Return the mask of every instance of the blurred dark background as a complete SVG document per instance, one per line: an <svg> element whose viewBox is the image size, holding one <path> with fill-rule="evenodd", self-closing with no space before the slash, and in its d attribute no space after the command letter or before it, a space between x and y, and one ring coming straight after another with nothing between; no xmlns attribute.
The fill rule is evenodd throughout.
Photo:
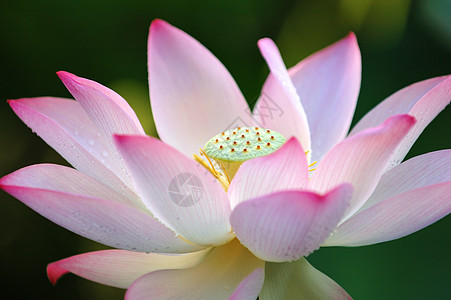
<svg viewBox="0 0 451 300"><path fill-rule="evenodd" d="M149 134L155 134L148 101L146 52L148 28L153 18L162 18L192 35L213 52L231 72L251 105L255 103L268 70L255 45L258 39L267 36L273 38L279 46L288 67L310 54L336 41L352 30L357 34L362 53L363 69L362 85L354 123L379 102L398 89L417 81L449 73L451 69L451 4L445 0L411 1L407 0L387 1L371 0L303 1L277 0L256 1L165 1L65 0L29 1L19 0L0 2L0 120L1 124L0 177L29 164L48 162L67 164L18 119L6 103L7 99L40 96L71 97L54 73L61 69L97 81L115 90L131 103ZM411 236L383 244L357 248L323 248L308 257L311 263L340 284L356 299L446 299L451 295L450 218L447 218ZM72 255L105 247L80 237L48 221L5 193L0 191L0 262L2 299L121 299L125 291L99 285L72 275L65 276L54 288L47 280L45 270L47 263ZM427 152L450 147L451 109L447 108L425 131L409 153L409 157Z"/></svg>

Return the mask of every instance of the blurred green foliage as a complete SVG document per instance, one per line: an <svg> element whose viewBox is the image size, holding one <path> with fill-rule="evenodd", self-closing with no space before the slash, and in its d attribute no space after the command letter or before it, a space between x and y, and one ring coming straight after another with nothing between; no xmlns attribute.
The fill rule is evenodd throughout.
<svg viewBox="0 0 451 300"><path fill-rule="evenodd" d="M256 47L258 38L268 36L276 40L288 66L346 35L348 31L355 31L359 40L363 61L362 86L354 122L388 95L413 82L448 73L451 68L449 31L451 31L449 2L440 0L418 1L359 0L315 1L272 0L224 1L181 1L49 0L45 1L20 0L0 2L0 117L1 127L0 176L27 165L44 162L67 164L21 122L8 107L6 99L40 96L71 97L54 73L61 69L97 81L116 90L131 103L149 134L155 134L148 101L146 52L148 27L154 18L162 18L192 35L211 50L226 66L237 81L250 104L254 104L268 71ZM450 222L448 218L411 236L392 242L358 248L324 248L308 257L311 263L340 284L356 299L443 299L451 296ZM0 205L1 223L0 258L2 297L8 299L122 299L124 291L99 285L71 275L65 276L55 288L46 280L45 269L47 263L72 255L105 247L75 235L43 218L2 191ZM426 130L408 156L450 147L450 111L448 107Z"/></svg>

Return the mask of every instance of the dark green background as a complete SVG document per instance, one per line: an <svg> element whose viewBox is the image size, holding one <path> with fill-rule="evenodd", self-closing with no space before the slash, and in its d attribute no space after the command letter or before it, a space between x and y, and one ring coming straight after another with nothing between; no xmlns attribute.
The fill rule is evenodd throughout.
<svg viewBox="0 0 451 300"><path fill-rule="evenodd" d="M277 42L288 67L309 54L343 37L351 30L356 32L362 52L363 68L362 86L354 122L388 95L411 83L450 72L451 25L449 19L451 13L449 2L440 0L414 1L341 0L337 1L165 1L96 1L80 0L22 1L1 1L0 8L0 118L1 126L0 177L26 165L44 162L65 163L60 157L27 128L13 113L5 99L39 96L70 96L54 73L61 69L97 81L114 89L124 96L137 111L148 133L152 133L147 86L146 52L148 28L153 18L162 18L191 34L211 50L231 72L251 105L255 102L268 71L256 47L258 38L269 36ZM356 299L443 299L451 296L450 222L447 218L409 237L378 245L356 248L323 248L309 257L311 263L340 284ZM99 285L72 275L66 276L54 288L47 280L45 270L47 263L78 253L105 248L53 224L8 195L0 192L0 250L1 290L3 299L122 299L124 291ZM427 152L450 147L450 111L448 107L426 130L410 152L409 157Z"/></svg>

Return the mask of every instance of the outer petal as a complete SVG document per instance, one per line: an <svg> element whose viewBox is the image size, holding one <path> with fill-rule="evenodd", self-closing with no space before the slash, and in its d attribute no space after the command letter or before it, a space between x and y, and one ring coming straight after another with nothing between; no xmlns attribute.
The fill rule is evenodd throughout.
<svg viewBox="0 0 451 300"><path fill-rule="evenodd" d="M106 285L125 289L129 287L133 281L150 272L165 269L185 269L196 265L203 260L208 253L208 250L178 255L172 254L164 254L148 253L119 250L104 250L77 255L54 262L47 266L47 273L50 281L55 284L60 277L65 274L70 272L86 279Z"/></svg>
<svg viewBox="0 0 451 300"><path fill-rule="evenodd" d="M326 48L317 52L303 60L288 71L299 95L307 116L310 129L312 148L312 161L320 160L334 145L343 140L348 132L354 112L360 87L361 75L361 56L355 35L351 32L348 36Z"/></svg>
<svg viewBox="0 0 451 300"><path fill-rule="evenodd" d="M280 300L303 299L334 299L339 300L352 298L340 286L331 279L313 267L303 257L302 259L289 263L266 263L265 268L265 281L259 298L262 300Z"/></svg>
<svg viewBox="0 0 451 300"><path fill-rule="evenodd" d="M413 158L395 167L383 175L379 183L371 196L362 207L359 211L364 210L386 199L414 189L442 182L451 181L451 150L442 150L421 155Z"/></svg>
<svg viewBox="0 0 451 300"><path fill-rule="evenodd" d="M336 232L326 241L326 245L333 245L358 246L378 243L395 239L402 237L417 231L435 222L451 213L451 181L441 183L412 190L382 201L375 205L353 216L338 227Z"/></svg>
<svg viewBox="0 0 451 300"><path fill-rule="evenodd" d="M334 147L323 159L319 164L312 178L310 187L314 190L320 192L326 191L339 184L346 182L351 183L354 187L354 194L349 207L345 215L345 219L351 215L361 207L371 194L376 186L382 174L384 168L391 156L393 152L415 122L413 117L406 115L399 115L390 118L380 126L375 128L369 129L345 140Z"/></svg>
<svg viewBox="0 0 451 300"><path fill-rule="evenodd" d="M228 190L229 198L233 209L236 205L245 200L282 190L306 188L308 181L308 169L306 156L299 142L294 137L288 141L277 151L270 155L250 160L242 164L232 181Z"/></svg>
<svg viewBox="0 0 451 300"><path fill-rule="evenodd" d="M174 147L189 157L198 152L200 148L213 136L222 131L238 126L252 126L253 124L248 106L234 80L217 58L197 41L182 31L161 20L154 20L151 25L148 46L148 56L150 95L152 108L157 129L162 140Z"/></svg>
<svg viewBox="0 0 451 300"><path fill-rule="evenodd" d="M56 73L73 96L82 107L98 129L98 134L104 138L109 149L109 154L115 161L118 167L115 171L128 181L129 185L131 181L128 177L127 171L124 167L123 162L114 147L113 134L131 134L144 135L145 133L135 113L125 100L115 92L96 82L76 76L67 72L61 71Z"/></svg>
<svg viewBox="0 0 451 300"><path fill-rule="evenodd" d="M270 75L265 83L260 97L254 109L254 115L261 125L264 127L276 130L286 137L289 138L293 136L297 137L304 149L311 151L310 144L310 133L307 118L295 88L292 83L277 47L272 40L266 38L260 40L258 44L261 52L267 63L271 71Z"/></svg>
<svg viewBox="0 0 451 300"><path fill-rule="evenodd" d="M173 148L156 139L145 136L116 136L117 145L134 178L137 189L143 200L156 217L185 238L195 243L207 245L214 244L223 244L233 238L229 222L230 206L227 196L221 186L211 174L193 160L188 158Z"/></svg>
<svg viewBox="0 0 451 300"><path fill-rule="evenodd" d="M125 205L111 201L79 195L36 188L10 185L8 175L0 180L0 186L3 190L12 195L43 216L63 227L80 235L111 247L129 250L147 252L175 252L180 253L201 250L203 247L185 242L176 236L173 232L151 216L141 211Z"/></svg>
<svg viewBox="0 0 451 300"><path fill-rule="evenodd" d="M310 192L300 191L285 191L264 196L243 202L236 206L231 215L231 223L237 237L243 244L258 257L267 261L280 262L296 260L311 253L320 246L338 224L346 209L352 196L352 187L347 184L343 184L325 195L321 196Z"/></svg>
<svg viewBox="0 0 451 300"><path fill-rule="evenodd" d="M133 193L124 182L131 184L127 174L122 171L117 159L110 155L112 151L107 142L101 136L97 127L93 123L82 108L76 101L61 98L44 97L40 98L35 98L14 100L8 101L14 111L21 119L26 124L44 140L48 144L64 157L69 163L82 172L110 186L118 192L133 195Z"/></svg>
<svg viewBox="0 0 451 300"><path fill-rule="evenodd" d="M388 117L397 114L403 114L407 113L412 116L418 121L393 154L386 169L387 170L399 164L403 159L413 144L424 129L451 101L451 76L446 76L434 78L419 82L409 86L397 92L382 102L367 114L353 129L349 135L353 135L367 128L379 125Z"/></svg>
<svg viewBox="0 0 451 300"><path fill-rule="evenodd" d="M226 299L231 296L233 292L246 277L257 269L264 267L264 262L256 258L252 254L239 244L238 240L233 241L220 247L215 248L203 262L192 268L181 270L173 270L157 271L143 276L134 282L126 292L125 300L142 299Z"/></svg>
<svg viewBox="0 0 451 300"><path fill-rule="evenodd" d="M85 110L94 123L99 129L102 134L113 144L112 137L114 133L121 134L145 134L143 129L135 113L126 101L120 95L108 88L94 81L82 78L67 72L61 71L57 74L69 91Z"/></svg>
<svg viewBox="0 0 451 300"><path fill-rule="evenodd" d="M264 281L264 268L258 268L245 278L240 284L229 299L230 300L253 300L257 299L260 292L262 288Z"/></svg>
<svg viewBox="0 0 451 300"><path fill-rule="evenodd" d="M65 193L81 195L89 197L99 198L108 200L134 207L147 212L147 209L137 196L133 201L100 182L74 169L63 166L51 164L40 164L26 167L16 171L2 178L1 183L5 185L50 190Z"/></svg>

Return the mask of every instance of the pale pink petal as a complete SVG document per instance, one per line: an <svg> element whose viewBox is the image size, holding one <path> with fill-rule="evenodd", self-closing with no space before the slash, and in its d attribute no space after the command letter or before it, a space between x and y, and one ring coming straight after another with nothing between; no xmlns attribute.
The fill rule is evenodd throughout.
<svg viewBox="0 0 451 300"><path fill-rule="evenodd" d="M334 246L340 245L349 246L357 246L373 244L391 240L403 237L419 230L435 222L451 213L451 181L448 181L411 190L382 201L363 211L353 216L339 226L333 236L328 238L325 245Z"/></svg>
<svg viewBox="0 0 451 300"><path fill-rule="evenodd" d="M115 162L118 167L115 171L120 174L129 181L126 182L130 184L131 180L128 175L125 167L114 146L113 134L129 134L144 135L145 133L135 113L126 101L119 95L115 92L96 82L76 76L67 72L61 71L56 73L69 91L86 112L89 117L98 129L98 134L103 137L110 151L106 152Z"/></svg>
<svg viewBox="0 0 451 300"><path fill-rule="evenodd" d="M253 111L254 116L259 122L260 126L274 130L282 134L287 138L294 136L298 139L305 150L310 151L310 135L308 121L296 90L289 76L286 68L278 50L277 47L271 39L266 38L260 40L258 43L260 50L270 69L271 73L264 85L261 95Z"/></svg>
<svg viewBox="0 0 451 300"><path fill-rule="evenodd" d="M143 200L154 216L185 238L195 243L206 245L223 244L233 238L229 222L230 204L226 194L217 180L203 167L198 163L157 139L145 136L116 136L117 145L134 178L137 189Z"/></svg>
<svg viewBox="0 0 451 300"><path fill-rule="evenodd" d="M341 40L317 52L303 60L288 71L299 95L308 119L311 137L312 161L319 160L336 144L344 139L349 129L354 112L360 87L361 75L361 56L355 35L351 33Z"/></svg>
<svg viewBox="0 0 451 300"><path fill-rule="evenodd" d="M188 243L177 237L175 233L148 214L144 212L123 204L107 200L80 195L36 188L8 185L8 175L0 180L0 188L18 199L35 211L57 224L82 236L111 247L135 251L150 252L175 252L179 253L196 251L202 249L203 247Z"/></svg>
<svg viewBox="0 0 451 300"><path fill-rule="evenodd" d="M60 98L44 97L40 98L27 98L9 101L10 106L19 117L26 124L73 166L80 171L106 184L121 193L134 194L128 186L131 186L131 181L125 171L122 171L118 161L111 155L112 149L99 132L98 128L96 127L82 108L80 104L72 100Z"/></svg>
<svg viewBox="0 0 451 300"><path fill-rule="evenodd" d="M379 183L371 196L365 203L359 211L364 210L383 200L408 191L414 189L442 182L451 181L451 150L442 150L421 155L410 159L395 167L383 175Z"/></svg>
<svg viewBox="0 0 451 300"><path fill-rule="evenodd" d="M338 224L349 204L352 194L352 187L348 184L344 184L322 196L311 192L301 191L288 191L278 192L249 200L241 203L233 210L230 220L236 236L241 242L245 246L258 257L263 260L275 262L283 262L296 260L311 253L320 246Z"/></svg>
<svg viewBox="0 0 451 300"><path fill-rule="evenodd" d="M250 111L246 102L234 80L226 69L217 58L197 41L182 31L161 20L156 20L151 23L148 47L149 82L151 103L157 129L161 139L189 157L198 153L200 148L212 137L222 131L238 126L253 126Z"/></svg>
<svg viewBox="0 0 451 300"><path fill-rule="evenodd" d="M127 197L115 191L109 187L91 177L71 168L63 166L51 164L40 164L26 167L18 170L2 178L1 183L5 185L12 186L34 188L79 195L89 197L99 198L116 202L135 207L143 211L147 211L146 207L136 195L132 202L129 197Z"/></svg>
<svg viewBox="0 0 451 300"><path fill-rule="evenodd" d="M281 300L304 299L332 299L336 300L353 299L338 284L324 274L319 271L309 264L306 259L302 258L299 260L288 263L265 263L265 281L259 299L264 300Z"/></svg>
<svg viewBox="0 0 451 300"><path fill-rule="evenodd" d="M228 190L229 199L231 203L232 209L238 204L245 200L271 193L276 191L305 188L308 183L308 169L306 156L299 142L293 137L288 141L277 151L270 155L250 160L243 163L233 179Z"/></svg>
<svg viewBox="0 0 451 300"><path fill-rule="evenodd" d="M86 279L106 285L125 289L129 287L133 281L150 272L166 269L182 269L191 267L196 265L203 260L208 253L208 250L201 251L183 254L161 254L137 252L122 250L106 250L86 253L66 258L52 263L47 266L47 271L48 277L52 284L56 284L57 280L63 275L70 272Z"/></svg>
<svg viewBox="0 0 451 300"><path fill-rule="evenodd" d="M265 273L263 268L258 268L245 278L240 284L229 299L230 300L253 300L257 299L260 292L262 288L264 281L264 273Z"/></svg>
<svg viewBox="0 0 451 300"><path fill-rule="evenodd" d="M408 114L416 118L417 122L409 133L398 147L392 156L389 163L386 167L386 171L400 163L423 130L451 101L451 76L447 76L439 77L430 79L413 84L397 92L382 102L367 114L353 129L349 135L353 135L367 128L379 125L388 117L397 114Z"/></svg>
<svg viewBox="0 0 451 300"><path fill-rule="evenodd" d="M393 152L410 129L415 124L415 119L408 115L398 115L390 118L381 125L375 128L368 129L356 135L346 139L334 147L320 162L311 179L309 187L318 192L323 193L339 184L346 182L351 183L354 187L354 194L350 206L344 216L345 219L351 215L361 207L371 194L379 181L385 167Z"/></svg>
<svg viewBox="0 0 451 300"><path fill-rule="evenodd" d="M204 261L196 266L188 269L178 270L166 270L153 272L143 276L135 281L126 292L125 300L145 299L227 299L232 295L234 291L246 277L256 270L264 267L264 262L256 258L235 239L226 245L214 248Z"/></svg>
<svg viewBox="0 0 451 300"><path fill-rule="evenodd" d="M143 129L134 111L122 97L110 89L94 81L79 77L68 72L60 71L57 74L71 94L84 109L93 122L99 129L102 134L113 143L112 138L113 134L145 134Z"/></svg>

